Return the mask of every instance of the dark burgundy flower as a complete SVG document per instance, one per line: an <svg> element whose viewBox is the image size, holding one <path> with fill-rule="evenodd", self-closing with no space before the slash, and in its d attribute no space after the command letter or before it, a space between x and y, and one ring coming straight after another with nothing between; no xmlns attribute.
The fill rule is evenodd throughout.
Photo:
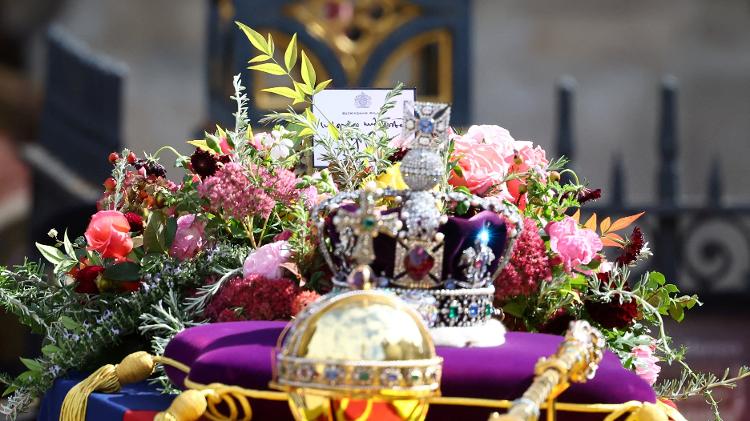
<svg viewBox="0 0 750 421"><path fill-rule="evenodd" d="M410 149L404 148L400 148L402 149L399 149L391 155L388 159L392 162L400 162L408 151Z"/></svg>
<svg viewBox="0 0 750 421"><path fill-rule="evenodd" d="M166 171L164 167L156 161L149 159L139 159L132 165L137 169L145 168L146 175L154 177L166 177Z"/></svg>
<svg viewBox="0 0 750 421"><path fill-rule="evenodd" d="M87 266L77 272L75 276L76 282L75 291L79 293L94 294L100 292L96 284L96 280L100 274L104 271L104 266L92 265L91 266Z"/></svg>
<svg viewBox="0 0 750 421"><path fill-rule="evenodd" d="M634 262L644 246L644 237L639 227L635 227L626 246L622 249L622 254L616 259L616 263L621 266L625 266Z"/></svg>
<svg viewBox="0 0 750 421"><path fill-rule="evenodd" d="M539 327L539 332L558 335L563 335L569 327L570 323L574 319L566 309L561 308L555 311L546 322Z"/></svg>
<svg viewBox="0 0 750 421"><path fill-rule="evenodd" d="M143 231L144 226L143 225L143 218L139 215L133 212L128 212L123 215L128 220L130 227L130 231L135 233L139 233Z"/></svg>
<svg viewBox="0 0 750 421"><path fill-rule="evenodd" d="M202 178L212 176L216 173L217 167L217 160L214 154L201 149L197 149L191 156L190 160L193 171Z"/></svg>
<svg viewBox="0 0 750 421"><path fill-rule="evenodd" d="M591 189L585 188L580 192L578 193L577 200L581 205L589 201L598 200L601 196L601 189Z"/></svg>
<svg viewBox="0 0 750 421"><path fill-rule="evenodd" d="M587 300L584 304L585 308L591 319L599 324L603 327L610 329L616 328L621 329L630 326L639 314L638 307L635 300L625 301L620 304L619 295L615 295L610 302L596 302Z"/></svg>
<svg viewBox="0 0 750 421"><path fill-rule="evenodd" d="M285 241L290 239L293 233L289 230L285 230L274 236L273 240L274 242L279 241Z"/></svg>

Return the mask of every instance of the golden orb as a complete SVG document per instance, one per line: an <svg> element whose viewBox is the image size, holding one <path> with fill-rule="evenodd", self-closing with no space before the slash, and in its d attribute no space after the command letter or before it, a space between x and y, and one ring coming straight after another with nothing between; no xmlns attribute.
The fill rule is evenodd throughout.
<svg viewBox="0 0 750 421"><path fill-rule="evenodd" d="M310 306L295 319L280 340L280 346L277 350L273 387L290 393L289 404L296 419L305 421L325 419L339 420L393 418L408 420L421 420L426 416L428 404L426 399L439 394L442 359L436 355L431 337L419 314L392 293L374 290L359 290L330 296Z"/></svg>

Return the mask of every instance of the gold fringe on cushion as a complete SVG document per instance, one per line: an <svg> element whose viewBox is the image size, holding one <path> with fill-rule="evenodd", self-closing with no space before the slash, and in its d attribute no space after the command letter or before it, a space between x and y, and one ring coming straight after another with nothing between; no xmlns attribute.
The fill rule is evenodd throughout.
<svg viewBox="0 0 750 421"><path fill-rule="evenodd" d="M206 397L200 391L194 390L187 390L178 395L167 410L159 413L155 416L154 421L194 421L199 419L206 410L207 406Z"/></svg>
<svg viewBox="0 0 750 421"><path fill-rule="evenodd" d="M98 369L88 377L69 390L63 401L59 421L85 421L88 398L90 394L96 391L107 393L119 391L122 385L144 381L153 373L156 363L168 364L186 373L190 370L186 365L165 357L154 357L142 350L128 355L117 365L108 364Z"/></svg>

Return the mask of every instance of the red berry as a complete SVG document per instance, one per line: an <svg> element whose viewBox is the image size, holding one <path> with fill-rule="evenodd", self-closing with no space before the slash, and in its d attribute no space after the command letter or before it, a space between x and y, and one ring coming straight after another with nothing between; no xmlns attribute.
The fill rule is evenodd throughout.
<svg viewBox="0 0 750 421"><path fill-rule="evenodd" d="M132 152L130 152L127 157L127 162L132 165L133 163L134 165L137 160L137 159L136 155Z"/></svg>
<svg viewBox="0 0 750 421"><path fill-rule="evenodd" d="M119 154L115 152L113 152L109 154L108 158L109 162L113 164L117 162L120 158Z"/></svg>
<svg viewBox="0 0 750 421"><path fill-rule="evenodd" d="M106 190L109 191L114 191L114 190L116 186L116 181L111 177L105 180L103 184Z"/></svg>

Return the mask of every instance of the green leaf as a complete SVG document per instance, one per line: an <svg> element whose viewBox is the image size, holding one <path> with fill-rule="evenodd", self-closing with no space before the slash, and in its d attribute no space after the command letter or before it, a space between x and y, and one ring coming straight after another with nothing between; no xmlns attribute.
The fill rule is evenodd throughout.
<svg viewBox="0 0 750 421"><path fill-rule="evenodd" d="M140 265L132 262L122 262L124 263L119 263L104 270L103 274L102 274L105 279L113 281L132 281L140 279Z"/></svg>
<svg viewBox="0 0 750 421"><path fill-rule="evenodd" d="M21 357L20 360L29 370L34 371L41 372L42 370L42 365L36 360Z"/></svg>
<svg viewBox="0 0 750 421"><path fill-rule="evenodd" d="M143 242L144 248L147 253L163 253L167 251L165 239L163 232L165 221L164 215L160 212L153 212L149 215L143 235Z"/></svg>
<svg viewBox="0 0 750 421"><path fill-rule="evenodd" d="M270 59L271 58L269 55L265 54L261 54L249 60L248 63L254 63L266 61Z"/></svg>
<svg viewBox="0 0 750 421"><path fill-rule="evenodd" d="M267 42L263 36L259 33L246 25L237 21L235 22L238 26L245 34L249 40L252 45L257 49L269 55Z"/></svg>
<svg viewBox="0 0 750 421"><path fill-rule="evenodd" d="M81 329L81 325L79 324L74 320L68 316L60 316L60 321L66 329L73 331L78 331Z"/></svg>
<svg viewBox="0 0 750 421"><path fill-rule="evenodd" d="M62 261L61 261L56 264L53 269L54 273L64 273L69 272L72 268L78 264L78 260L67 259Z"/></svg>
<svg viewBox="0 0 750 421"><path fill-rule="evenodd" d="M17 390L17 386L11 386L13 385L9 386L3 391L2 396L3 397L5 397L9 395Z"/></svg>
<svg viewBox="0 0 750 421"><path fill-rule="evenodd" d="M504 313L506 313L516 317L523 318L527 306L525 302L515 301L510 301L502 307Z"/></svg>
<svg viewBox="0 0 750 421"><path fill-rule="evenodd" d="M37 248L45 259L51 263L56 265L67 258L66 254L56 247L45 245L39 243L35 243Z"/></svg>
<svg viewBox="0 0 750 421"><path fill-rule="evenodd" d="M304 110L304 113L305 117L308 121L309 122L314 124L312 124L313 126L316 121L317 123L317 119L314 114L311 110L310 107L309 107Z"/></svg>
<svg viewBox="0 0 750 421"><path fill-rule="evenodd" d="M202 150L211 152L213 151L208 145L205 139L199 139L201 140L196 140L188 141L187 143L196 147Z"/></svg>
<svg viewBox="0 0 750 421"><path fill-rule="evenodd" d="M679 322L681 322L684 318L684 308L676 303L672 303L669 307L669 315L675 320Z"/></svg>
<svg viewBox="0 0 750 421"><path fill-rule="evenodd" d="M307 56L303 50L301 54L302 60L301 74L304 82L313 89L316 81L316 77L315 70Z"/></svg>
<svg viewBox="0 0 750 421"><path fill-rule="evenodd" d="M274 42L270 33L267 34L267 39L268 49L267 53L269 56L273 56L275 51L275 47Z"/></svg>
<svg viewBox="0 0 750 421"><path fill-rule="evenodd" d="M340 135L339 130L332 124L334 123L329 123L328 126L328 131L330 135L334 140L338 140Z"/></svg>
<svg viewBox="0 0 750 421"><path fill-rule="evenodd" d="M249 65L248 69L255 70L273 75L287 75L286 71L280 66L274 63L264 63L256 65L250 66Z"/></svg>
<svg viewBox="0 0 750 421"><path fill-rule="evenodd" d="M292 37L286 49L284 57L285 63L287 70L291 71L296 64L298 55L297 50L297 34L295 33Z"/></svg>
<svg viewBox="0 0 750 421"><path fill-rule="evenodd" d="M456 214L461 215L465 214L469 211L470 203L467 201L461 201L456 204L455 210Z"/></svg>
<svg viewBox="0 0 750 421"><path fill-rule="evenodd" d="M214 152L218 154L222 153L220 144L218 140L213 136L208 136L205 140L210 152Z"/></svg>
<svg viewBox="0 0 750 421"><path fill-rule="evenodd" d="M307 85L303 83L300 83L295 81L294 83L295 89L297 91L307 95L311 95L313 94L313 90Z"/></svg>
<svg viewBox="0 0 750 421"><path fill-rule="evenodd" d="M300 137L304 137L314 135L315 133L313 130L308 127L303 128L298 134Z"/></svg>
<svg viewBox="0 0 750 421"><path fill-rule="evenodd" d="M319 83L315 88L313 93L317 93L323 90L330 84L332 80L330 79L329 79Z"/></svg>
<svg viewBox="0 0 750 421"><path fill-rule="evenodd" d="M177 228L177 218L168 218L166 222L165 233L164 232L165 239L165 243L167 250L172 246L175 236Z"/></svg>
<svg viewBox="0 0 750 421"><path fill-rule="evenodd" d="M269 92L288 98L295 99L299 98L299 94L292 89L287 87L273 87L269 88L265 88L261 91Z"/></svg>
<svg viewBox="0 0 750 421"><path fill-rule="evenodd" d="M54 345L50 344L46 345L41 350L44 355L49 356L61 350L60 348Z"/></svg>
<svg viewBox="0 0 750 421"><path fill-rule="evenodd" d="M657 283L659 285L664 285L666 282L665 276L662 273L658 272L650 272L648 277L649 281L653 281Z"/></svg>
<svg viewBox="0 0 750 421"><path fill-rule="evenodd" d="M64 238L63 240L65 251L70 258L76 260L77 260L76 254L72 244L70 240L67 233L67 228L64 233Z"/></svg>

